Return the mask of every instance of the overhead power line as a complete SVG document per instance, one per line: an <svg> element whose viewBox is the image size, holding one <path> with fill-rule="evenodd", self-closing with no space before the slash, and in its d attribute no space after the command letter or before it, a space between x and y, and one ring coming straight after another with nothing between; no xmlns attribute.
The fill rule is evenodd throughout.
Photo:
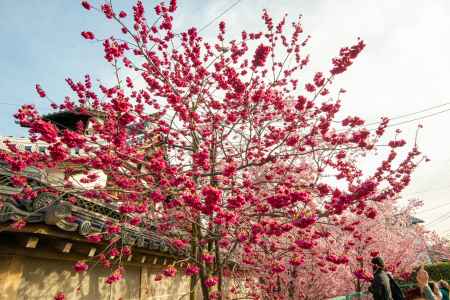
<svg viewBox="0 0 450 300"><path fill-rule="evenodd" d="M238 0L229 6L215 17L212 19L207 23L200 28L198 29L198 33L202 32L203 31L213 24L220 18L230 11L241 2L244 0ZM178 50L182 45L182 43L175 48L175 50Z"/></svg>
<svg viewBox="0 0 450 300"><path fill-rule="evenodd" d="M231 10L241 2L243 0L238 0L224 10L218 15L212 19L206 24L201 27L198 31L199 33L203 31L210 26L220 18L230 11Z"/></svg>
<svg viewBox="0 0 450 300"><path fill-rule="evenodd" d="M420 214L436 210L437 209L450 205L450 202L446 202L446 203L440 205L424 210L420 210L416 213L420 213Z"/></svg>
<svg viewBox="0 0 450 300"><path fill-rule="evenodd" d="M443 187L434 188L430 189L422 190L416 192L410 193L406 195L402 195L403 198L412 197L415 195L427 193L437 191L450 189L450 186L445 186Z"/></svg>
<svg viewBox="0 0 450 300"><path fill-rule="evenodd" d="M25 103L12 103L4 102L0 102L0 105L5 105L19 108L20 106L24 104Z"/></svg>
<svg viewBox="0 0 450 300"><path fill-rule="evenodd" d="M443 222L449 219L450 215L450 211L447 211L447 212L432 220L427 223L428 227L429 226L433 225L434 226Z"/></svg>
<svg viewBox="0 0 450 300"><path fill-rule="evenodd" d="M450 111L450 108L444 110L433 113L427 115L412 119L387 125L386 128L390 127L394 127L413 122L436 116ZM417 114L435 109L440 107L445 106L450 104L450 102L448 102L443 104L431 107L425 109L410 113L402 115L397 116L389 119L392 120L399 119ZM17 106L23 105L25 103L16 103L0 102L0 105L4 105ZM381 122L374 122L366 124L366 126L376 125L380 123ZM43 103L31 103L34 105L43 105ZM234 4L233 8L238 3L242 1L243 0L239 0ZM378 128L372 128L368 131L373 131L377 129Z"/></svg>
<svg viewBox="0 0 450 300"><path fill-rule="evenodd" d="M401 125L413 122L418 121L435 116L441 114L445 113L450 111L450 109L446 109L435 113L430 114L417 118L400 122L392 124L390 124L386 127L392 127ZM371 130L375 130L377 129L373 129Z"/></svg>
<svg viewBox="0 0 450 300"><path fill-rule="evenodd" d="M45 103L22 103L16 102L18 103L4 102L0 102L0 105L14 106L18 108L19 107L26 104L31 104L36 106L45 105Z"/></svg>
<svg viewBox="0 0 450 300"><path fill-rule="evenodd" d="M436 116L450 111L450 108L443 110L412 119L407 120L395 123L387 124L386 128L392 127L396 127L405 124L422 120L428 118ZM401 119L410 116L420 114L420 113L433 110L437 108L445 106L450 104L450 102L446 102L446 103L439 105L431 107L417 111L402 115L396 116L392 118L388 118L391 120ZM363 126L370 126L377 125L381 123L381 121L377 122L373 122L366 124L361 125ZM369 128L366 130L371 131L376 131L378 127L373 127L375 128ZM349 129L346 128L338 130L338 132L344 132L348 130Z"/></svg>
<svg viewBox="0 0 450 300"><path fill-rule="evenodd" d="M437 108L438 108L449 105L450 103L450 102L447 102L445 103L427 108L417 111L410 113L404 114L389 118L391 120L395 120L400 119L411 116L419 114L425 112L433 110ZM376 121L366 124L366 126L376 125L380 123L380 121Z"/></svg>

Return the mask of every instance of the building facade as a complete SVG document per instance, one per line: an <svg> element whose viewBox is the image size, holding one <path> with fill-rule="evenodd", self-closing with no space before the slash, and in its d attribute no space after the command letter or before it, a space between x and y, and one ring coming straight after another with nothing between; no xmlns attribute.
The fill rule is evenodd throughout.
<svg viewBox="0 0 450 300"><path fill-rule="evenodd" d="M182 271L172 278L155 281L163 269L182 258L183 254L172 247L168 241L155 233L154 225L148 222L139 226L132 226L123 222L125 217L117 211L117 206L75 195L56 196L42 191L32 202L14 196L19 190L11 184L11 173L6 165L0 162L0 291L0 300L22 300L53 299L58 292L64 293L67 299L109 299L113 300L174 299L189 299L190 277L184 276ZM98 263L98 256L103 255L109 256L108 250L113 241L120 241L121 246L128 246L132 250L131 255L120 257L120 264L124 266L124 279L114 284L107 284L106 279L118 266L105 267ZM28 169L23 173L28 179L29 185L36 187L47 185L59 184L64 181L64 169L68 166L62 165L52 169L42 170ZM6 144L13 144L19 151L46 152L48 145L43 142L32 142L27 138L0 137L0 151L12 152ZM80 120L85 123L85 128L89 130L89 119L83 114L63 112L49 116L48 120L67 128L71 128ZM90 242L85 238L89 235L105 232L104 227L110 223L121 224L120 233L104 236L104 241L98 244ZM74 263L81 260L86 261L90 267L87 272L77 273L74 269ZM107 177L99 173L99 179L93 185L107 185ZM72 184L79 188L91 188L79 183L75 174L70 180ZM28 224L21 229L10 225L22 219ZM83 155L77 149L73 149L71 155ZM175 264L182 270L184 264Z"/></svg>

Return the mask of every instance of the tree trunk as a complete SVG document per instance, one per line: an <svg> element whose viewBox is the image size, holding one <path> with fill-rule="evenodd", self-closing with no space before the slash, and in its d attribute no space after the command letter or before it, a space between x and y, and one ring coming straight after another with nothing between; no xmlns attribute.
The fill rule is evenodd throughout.
<svg viewBox="0 0 450 300"><path fill-rule="evenodd" d="M223 298L223 268L221 260L219 245L219 241L217 239L215 242L215 248L216 264L216 268L218 275L218 300L222 300Z"/></svg>
<svg viewBox="0 0 450 300"><path fill-rule="evenodd" d="M357 299L361 299L361 294L360 296L361 288L361 283L359 279L357 279L356 292L358 293L357 298Z"/></svg>
<svg viewBox="0 0 450 300"><path fill-rule="evenodd" d="M197 243L196 238L197 232L196 225L194 224L192 224L192 230L191 249L191 256L194 258L198 257L197 256ZM196 290L197 276L191 276L190 283L190 295L189 300L196 300Z"/></svg>
<svg viewBox="0 0 450 300"><path fill-rule="evenodd" d="M201 269L200 275L201 281L201 285L203 300L208 300L210 299L209 294L209 290L207 286L205 284L206 277L204 271L204 269Z"/></svg>
<svg viewBox="0 0 450 300"><path fill-rule="evenodd" d="M197 276L191 276L190 283L190 293L189 300L196 300L196 288Z"/></svg>

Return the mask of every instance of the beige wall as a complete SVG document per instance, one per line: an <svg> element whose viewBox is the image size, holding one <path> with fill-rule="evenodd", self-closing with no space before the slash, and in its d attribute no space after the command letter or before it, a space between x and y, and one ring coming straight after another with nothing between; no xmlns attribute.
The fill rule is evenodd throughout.
<svg viewBox="0 0 450 300"><path fill-rule="evenodd" d="M17 299L17 293L23 271L23 263L16 257L0 257L0 300L12 300Z"/></svg>
<svg viewBox="0 0 450 300"><path fill-rule="evenodd" d="M164 279L158 282L153 281L155 277L162 268L151 265L145 265L141 267L127 267L125 279L111 286L106 284L105 280L109 273L101 267L94 268L83 275L73 271L73 262L16 256L10 257L2 256L0 260L0 300L43 300L48 299L52 300L56 293L60 291L64 292L69 300L142 300L167 300L188 299L189 283L189 278L180 274L172 279Z"/></svg>
<svg viewBox="0 0 450 300"><path fill-rule="evenodd" d="M174 278L168 279L164 279L160 281L155 281L155 276L161 272L161 267L148 267L147 271L143 271L143 281L147 281L147 283L143 285L143 299L172 300L184 300L189 299L190 278L186 276L182 275L182 272L178 272Z"/></svg>

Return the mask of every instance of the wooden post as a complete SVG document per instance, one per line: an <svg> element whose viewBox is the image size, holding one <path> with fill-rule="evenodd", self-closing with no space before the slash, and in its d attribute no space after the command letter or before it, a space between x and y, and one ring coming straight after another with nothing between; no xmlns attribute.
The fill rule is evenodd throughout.
<svg viewBox="0 0 450 300"><path fill-rule="evenodd" d="M28 238L25 243L25 247L28 248L32 248L32 249L36 248L37 245L39 241L39 238L37 237L28 237Z"/></svg>
<svg viewBox="0 0 450 300"><path fill-rule="evenodd" d="M149 299L149 286L148 269L147 265L142 265L141 267L140 286L140 300L145 300Z"/></svg>
<svg viewBox="0 0 450 300"><path fill-rule="evenodd" d="M65 253L69 253L71 251L73 244L68 242L69 243L65 243L62 249L62 252Z"/></svg>
<svg viewBox="0 0 450 300"><path fill-rule="evenodd" d="M93 257L94 256L96 252L96 248L92 248L94 247L90 248L88 255L88 257Z"/></svg>

